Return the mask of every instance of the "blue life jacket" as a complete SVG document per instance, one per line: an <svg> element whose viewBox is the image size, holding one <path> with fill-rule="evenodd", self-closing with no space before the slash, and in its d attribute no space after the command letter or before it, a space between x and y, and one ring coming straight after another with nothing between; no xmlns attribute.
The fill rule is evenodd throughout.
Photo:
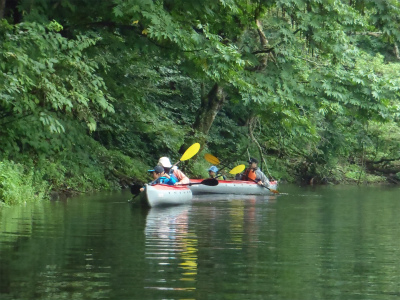
<svg viewBox="0 0 400 300"><path fill-rule="evenodd" d="M157 179L151 183L152 185L156 184L160 184L173 185L177 182L178 182L177 178L175 176L171 175L170 178L169 178L162 176Z"/></svg>

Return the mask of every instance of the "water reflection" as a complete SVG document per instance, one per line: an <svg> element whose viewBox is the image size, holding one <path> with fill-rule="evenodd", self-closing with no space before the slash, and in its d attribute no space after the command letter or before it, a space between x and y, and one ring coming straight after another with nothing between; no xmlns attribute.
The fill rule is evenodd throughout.
<svg viewBox="0 0 400 300"><path fill-rule="evenodd" d="M276 196L212 197L195 198L190 206L144 209L126 204L127 196L74 199L67 202L45 203L41 205L11 208L0 211L0 300L51 299L138 299L142 300L181 299L291 299L357 300L364 299L399 299L400 228L398 191L348 187L320 187L316 189L292 189L289 194Z"/></svg>
<svg viewBox="0 0 400 300"><path fill-rule="evenodd" d="M81 232L87 228L86 224L79 228L79 222L75 227L70 217L77 216L78 210L73 214L68 214L66 210L67 202L46 202L35 205L31 204L24 206L8 207L1 210L0 219L0 299L96 299L110 297L110 265L104 265L101 261L99 251L95 245L90 246L86 240L89 235Z"/></svg>
<svg viewBox="0 0 400 300"><path fill-rule="evenodd" d="M148 267L151 272L147 282L146 289L154 289L162 291L180 291L191 292L195 290L195 286L197 271L197 254L198 250L197 241L197 236L189 231L189 214L190 206L181 205L183 206L166 207L162 208L154 207L149 210L146 220L145 234L146 238L145 247L145 257L148 262Z"/></svg>

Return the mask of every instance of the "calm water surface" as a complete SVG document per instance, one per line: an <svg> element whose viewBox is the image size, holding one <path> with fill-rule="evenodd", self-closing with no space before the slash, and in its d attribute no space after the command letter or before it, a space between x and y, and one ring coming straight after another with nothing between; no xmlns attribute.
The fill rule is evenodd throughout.
<svg viewBox="0 0 400 300"><path fill-rule="evenodd" d="M356 187L352 186L303 188L292 186L280 186L281 195L268 197L208 196L196 197L191 205L159 209L145 209L126 203L130 196L128 192L82 197L19 207L0 209L0 299L122 299L305 299L400 299L400 189L384 187Z"/></svg>

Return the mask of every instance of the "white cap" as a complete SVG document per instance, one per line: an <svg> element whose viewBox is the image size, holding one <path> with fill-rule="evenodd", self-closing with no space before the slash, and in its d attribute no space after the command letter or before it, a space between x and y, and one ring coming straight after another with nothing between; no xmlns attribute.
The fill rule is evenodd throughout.
<svg viewBox="0 0 400 300"><path fill-rule="evenodd" d="M172 165L168 157L161 157L159 160L158 164L164 167L168 168L172 167Z"/></svg>

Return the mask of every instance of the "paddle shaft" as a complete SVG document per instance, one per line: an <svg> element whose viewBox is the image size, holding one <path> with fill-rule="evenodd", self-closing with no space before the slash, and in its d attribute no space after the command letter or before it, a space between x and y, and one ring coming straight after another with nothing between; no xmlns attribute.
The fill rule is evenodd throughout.
<svg viewBox="0 0 400 300"><path fill-rule="evenodd" d="M141 194L139 193L137 194L133 197L132 197L131 201L132 201Z"/></svg>
<svg viewBox="0 0 400 300"><path fill-rule="evenodd" d="M209 179L205 179L201 182L197 183L192 183L184 184L182 185L187 185L191 186L194 185L201 184L209 186L215 186L219 184L217 183L219 183L217 179L213 178L207 178Z"/></svg>
<svg viewBox="0 0 400 300"><path fill-rule="evenodd" d="M259 185L269 190L273 193L278 194L279 192L277 190L271 189L263 184L261 185ZM258 184L258 182L254 180L249 178L249 180L250 180Z"/></svg>
<svg viewBox="0 0 400 300"><path fill-rule="evenodd" d="M206 185L211 186L211 185L203 183L204 182L199 182L201 183L194 183L184 184L187 185L191 186L194 185L202 184Z"/></svg>

